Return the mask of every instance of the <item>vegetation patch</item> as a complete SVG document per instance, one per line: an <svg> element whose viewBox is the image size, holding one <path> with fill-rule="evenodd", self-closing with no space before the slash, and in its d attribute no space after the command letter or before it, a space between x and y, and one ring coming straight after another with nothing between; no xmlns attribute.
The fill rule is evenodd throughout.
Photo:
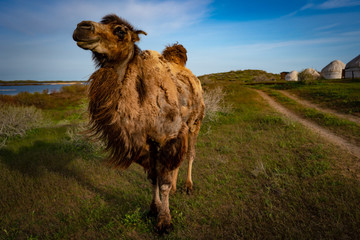
<svg viewBox="0 0 360 240"><path fill-rule="evenodd" d="M54 109L65 108L69 106L75 106L79 104L79 103L84 97L86 90L86 85L75 84L70 86L63 86L59 92L49 93L48 91L44 91L41 93L36 92L34 93L22 92L14 96L10 95L0 95L0 103L21 106L34 106L41 109Z"/></svg>
<svg viewBox="0 0 360 240"><path fill-rule="evenodd" d="M85 105L82 100L71 106L56 105L53 109L42 110L58 124L44 124L29 131L23 136L9 138L6 146L0 150L0 239L266 239L270 238L285 239L360 239L360 210L358 206L360 197L359 170L352 164L359 160L344 151L331 145L299 125L288 120L271 109L255 91L224 75L225 80L220 79L206 83L206 94L221 87L220 101L213 101L231 107L231 112L215 107L216 121L204 121L197 143L197 154L193 167L194 193L190 196L186 194L185 185L187 162L180 168L177 193L170 197L173 229L169 234L159 235L154 229L157 220L147 215L152 196L151 185L141 167L132 164L126 171L109 168L101 162L104 157L101 143L94 142L81 133L86 122ZM297 106L293 101L272 90L272 94L289 106Z"/></svg>
<svg viewBox="0 0 360 240"><path fill-rule="evenodd" d="M275 82L280 81L280 75L278 74L267 73L266 71L260 70L236 70L238 71L233 71L221 73L203 75L198 77L205 86L210 83L218 82L221 81L221 82L228 81L235 81L242 84L247 83L271 82Z"/></svg>
<svg viewBox="0 0 360 240"><path fill-rule="evenodd" d="M267 89L268 90L264 90L273 97L279 102L289 109L290 109L304 118L315 122L321 126L328 129L333 132L355 143L360 143L360 127L358 124L348 120L337 117L331 114L322 112L302 105L280 93L276 91Z"/></svg>
<svg viewBox="0 0 360 240"><path fill-rule="evenodd" d="M291 83L284 85L273 85L273 89L278 89L287 90L292 93L302 98L306 99L323 107L333 109L343 113L349 114L353 114L360 117L360 81L355 79L356 80L339 80L335 81L325 80L321 80L313 82L313 84L308 85L300 83Z"/></svg>

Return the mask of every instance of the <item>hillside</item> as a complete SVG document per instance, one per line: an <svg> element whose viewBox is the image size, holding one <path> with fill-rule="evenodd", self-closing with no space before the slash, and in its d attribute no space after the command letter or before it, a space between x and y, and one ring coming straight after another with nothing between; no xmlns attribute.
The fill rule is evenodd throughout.
<svg viewBox="0 0 360 240"><path fill-rule="evenodd" d="M243 83L264 82L275 82L280 81L280 76L279 74L267 73L266 71L260 70L240 70L236 71L232 71L228 72L218 73L203 75L198 77L202 82L202 83L206 85L207 84L214 81L235 81L239 83Z"/></svg>

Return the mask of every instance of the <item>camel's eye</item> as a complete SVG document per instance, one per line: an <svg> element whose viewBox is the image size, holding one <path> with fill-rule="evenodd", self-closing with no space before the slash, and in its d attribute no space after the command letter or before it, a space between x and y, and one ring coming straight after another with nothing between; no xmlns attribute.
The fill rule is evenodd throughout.
<svg viewBox="0 0 360 240"><path fill-rule="evenodd" d="M114 34L118 36L120 40L123 40L125 36L126 32L120 27L116 27L114 30Z"/></svg>

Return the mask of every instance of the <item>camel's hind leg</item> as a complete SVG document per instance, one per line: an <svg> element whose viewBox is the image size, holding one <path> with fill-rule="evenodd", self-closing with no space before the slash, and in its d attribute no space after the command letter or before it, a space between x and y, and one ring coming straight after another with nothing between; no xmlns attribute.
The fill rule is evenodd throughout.
<svg viewBox="0 0 360 240"><path fill-rule="evenodd" d="M197 136L199 131L199 127L194 133L190 132L188 139L188 148L187 152L186 159L188 159L188 170L187 177L185 185L186 193L191 194L193 189L192 174L192 165L195 158L196 153L195 152L195 147ZM180 166L172 172L171 192L173 195L176 191L176 189L178 174Z"/></svg>
<svg viewBox="0 0 360 240"><path fill-rule="evenodd" d="M189 137L188 154L187 156L188 160L188 167L187 178L185 183L185 187L187 194L191 194L193 190L192 172L192 168L193 162L195 158L196 153L195 150L195 146L197 137L199 130L198 128L196 132L190 133Z"/></svg>
<svg viewBox="0 0 360 240"><path fill-rule="evenodd" d="M172 175L172 179L171 186L172 184L171 190L171 194L175 194L176 190L176 189L178 174L180 166L179 167L174 170L173 170Z"/></svg>

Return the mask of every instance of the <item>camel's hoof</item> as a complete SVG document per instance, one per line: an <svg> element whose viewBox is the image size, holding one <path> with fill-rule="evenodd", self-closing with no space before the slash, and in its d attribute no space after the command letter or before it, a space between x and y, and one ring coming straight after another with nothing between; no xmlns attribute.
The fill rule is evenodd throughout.
<svg viewBox="0 0 360 240"><path fill-rule="evenodd" d="M186 192L189 196L190 195L193 193L193 184L191 183L186 183L185 186Z"/></svg>
<svg viewBox="0 0 360 240"><path fill-rule="evenodd" d="M150 212L149 210L148 216L152 216L155 217L157 216L159 212L160 206L156 205L158 204L152 203L151 202L150 208Z"/></svg>
<svg viewBox="0 0 360 240"><path fill-rule="evenodd" d="M167 234L173 229L173 225L171 223L171 216L169 215L159 215L158 218L156 229L159 234Z"/></svg>
<svg viewBox="0 0 360 240"><path fill-rule="evenodd" d="M156 228L156 232L159 234L168 234L173 230L173 226L172 223L168 224L160 224L158 223Z"/></svg>
<svg viewBox="0 0 360 240"><path fill-rule="evenodd" d="M172 195L175 195L176 191L176 190L177 189L172 187L170 191L171 196Z"/></svg>

